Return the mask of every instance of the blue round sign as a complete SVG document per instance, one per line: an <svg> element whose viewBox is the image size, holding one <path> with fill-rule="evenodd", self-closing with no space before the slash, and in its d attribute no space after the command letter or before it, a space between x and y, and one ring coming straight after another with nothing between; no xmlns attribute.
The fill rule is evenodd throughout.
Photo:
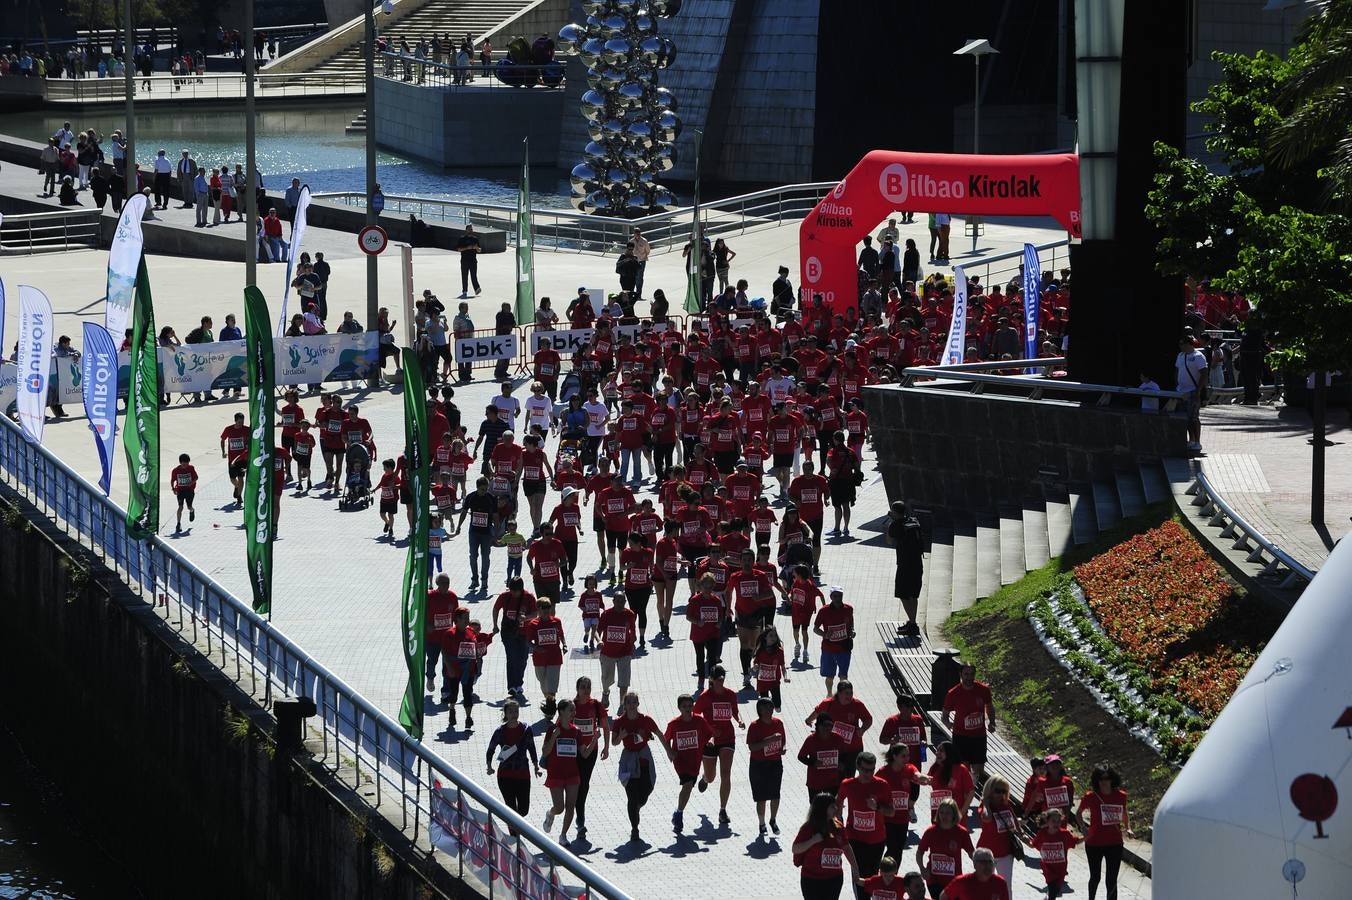
<svg viewBox="0 0 1352 900"><path fill-rule="evenodd" d="M385 199L383 193L377 192L371 196L371 207L377 214L383 211L385 204Z"/></svg>

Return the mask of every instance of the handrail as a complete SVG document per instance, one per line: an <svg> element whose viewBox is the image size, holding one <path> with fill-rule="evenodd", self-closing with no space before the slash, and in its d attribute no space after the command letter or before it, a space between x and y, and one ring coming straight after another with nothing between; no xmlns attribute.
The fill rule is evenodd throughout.
<svg viewBox="0 0 1352 900"><path fill-rule="evenodd" d="M1176 391L1154 390L1071 381L1039 375L1014 374L1010 375L986 374L985 370L1024 368L1042 368L1066 362L1063 357L1041 359L992 361L954 366L930 366L908 367L902 371L901 387L915 387L917 381L934 382L947 382L948 386L967 386L972 394L981 394L985 386L992 385L1026 391L1029 399L1041 400L1047 392L1098 394L1097 405L1109 405L1115 397L1128 397L1160 400L1160 411L1172 413L1190 394Z"/></svg>
<svg viewBox="0 0 1352 900"><path fill-rule="evenodd" d="M401 51L386 50L380 53L382 64L375 74L381 78L422 87L448 89L482 90L485 85L491 89L541 87L547 89L563 88L565 84L565 68L562 62L541 64L525 63L509 63L505 70L509 78L505 80L499 64L502 60L495 61L486 68L477 60L464 65L438 62L431 58ZM546 75L555 76L552 84L546 81ZM520 83L513 82L512 78L520 78Z"/></svg>
<svg viewBox="0 0 1352 900"><path fill-rule="evenodd" d="M1017 272L1023 261L1024 250L1021 246L1019 249L1004 252L969 261L954 264L953 268L961 266L969 277L980 275L983 284L992 284L992 273L1001 276L1009 272ZM1068 253L1070 242L1067 237L1058 240L1035 245L1041 257L1050 250L1050 257L1040 259L1044 269L1055 270L1059 256L1058 251L1066 248L1066 260L1068 264ZM1017 260L1017 264L992 270L991 264L1007 260ZM984 266L984 274L974 270Z"/></svg>
<svg viewBox="0 0 1352 900"><path fill-rule="evenodd" d="M254 683L262 670L265 703L275 687L287 695L310 697L318 707L325 757L334 771L354 768L360 780L362 765L374 768L377 807L383 786L398 790L406 827L411 802L415 842L425 814L431 822L434 785L440 777L455 787L462 805L467 796L512 830L510 860L530 859L531 846L548 857L552 878L560 867L586 885L589 896L622 899L629 896L426 746L408 737L397 723L156 535L142 543L126 532L125 511L47 449L27 442L14 422L0 416L0 467L10 485L77 542L98 554L129 582L169 624L192 631L191 643L196 644L203 630L208 658L216 664L211 638L217 637L221 670L227 667L226 640L233 639L237 683L244 678L243 664ZM460 877L474 874L466 869L466 841L459 841ZM178 610L178 622L173 622L168 608L171 601ZM335 744L331 761L327 742L331 732Z"/></svg>
<svg viewBox="0 0 1352 900"><path fill-rule="evenodd" d="M48 212L24 213L5 216L0 228L0 251L27 250L30 254L36 250L65 250L73 245L98 247L101 240L101 209L86 207L70 207Z"/></svg>
<svg viewBox="0 0 1352 900"><path fill-rule="evenodd" d="M1231 549L1250 550L1247 561L1253 563L1264 562L1264 554L1270 557L1261 574L1266 575L1277 574L1283 566L1289 571L1280 586L1283 590L1295 587L1298 582L1310 583L1316 573L1296 560L1276 545L1235 511L1230 506L1200 470L1186 493L1194 496L1192 505L1202 507L1201 516L1210 516L1208 524L1214 527L1223 526L1222 537L1236 537ZM1247 545L1250 540L1257 546L1251 548Z"/></svg>

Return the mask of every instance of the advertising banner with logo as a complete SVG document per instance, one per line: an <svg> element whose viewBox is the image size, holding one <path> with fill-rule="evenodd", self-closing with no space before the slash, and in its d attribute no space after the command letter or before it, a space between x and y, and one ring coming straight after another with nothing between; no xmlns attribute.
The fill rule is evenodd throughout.
<svg viewBox="0 0 1352 900"><path fill-rule="evenodd" d="M244 289L246 339L248 344L246 366L249 395L249 463L244 494L247 566L253 595L253 610L260 615L270 616L273 578L273 555L272 551L274 511L273 504L280 501L280 496L274 496L274 456L275 382L274 347L268 335L270 320L264 296L257 287L251 286Z"/></svg>
<svg viewBox="0 0 1352 900"><path fill-rule="evenodd" d="M512 360L517 358L519 350L518 338L516 334L506 335L487 335L467 338L455 339L454 353L456 361L466 363L495 360Z"/></svg>
<svg viewBox="0 0 1352 900"><path fill-rule="evenodd" d="M193 393L241 388L247 385L245 340L199 344L184 344L176 349L161 348L159 354L164 390L170 393Z"/></svg>
<svg viewBox="0 0 1352 900"><path fill-rule="evenodd" d="M421 502L414 505L414 520L409 540L402 586L401 619L401 640L405 654L408 677L399 715L400 723L412 739L422 740L424 724L424 700L426 607L429 575L428 552L430 513L427 503ZM401 348L404 383L404 401L406 484L412 497L427 497L429 488L429 456L425 386L417 354L409 348Z"/></svg>
<svg viewBox="0 0 1352 900"><path fill-rule="evenodd" d="M290 247L287 256L287 262L282 302L278 320L276 334L280 337L285 335L288 318L288 300L294 276L295 264L302 252L301 247L307 227L308 209L311 199L309 187L307 183L301 187L292 223Z"/></svg>
<svg viewBox="0 0 1352 900"><path fill-rule="evenodd" d="M93 435L101 467L100 487L107 496L110 491L116 432L116 415L118 364L117 345L104 327L96 323L84 322L83 327L83 351L80 361L82 394L89 427Z"/></svg>
<svg viewBox="0 0 1352 900"><path fill-rule="evenodd" d="M1041 275L1039 255L1035 246L1029 242L1024 244L1024 267L1023 280L1024 300L1023 304L1024 316L1025 359L1032 359L1037 357L1037 336L1040 311L1040 297ZM1030 369L1027 373L1032 374L1034 370Z"/></svg>
<svg viewBox="0 0 1352 900"><path fill-rule="evenodd" d="M126 422L123 431L123 444L128 467L129 496L126 511L126 523L129 534L137 538L148 538L158 531L160 486L159 479L160 447L159 406L162 393L156 354L156 333L152 298L146 266L142 256L137 267L134 283L135 296Z"/></svg>
<svg viewBox="0 0 1352 900"><path fill-rule="evenodd" d="M142 256L143 244L142 221L148 200L144 194L137 194L127 200L122 209L116 230L109 249L106 292L105 325L109 333L120 338L124 333L131 315L138 267Z"/></svg>
<svg viewBox="0 0 1352 900"><path fill-rule="evenodd" d="M591 327L580 329L548 330L535 330L530 337L530 352L532 356L542 348L549 346L561 355L571 355L579 351L583 345L591 341L594 331ZM612 333L617 339L621 336L627 336L633 341L642 330L642 325L629 325L612 326ZM657 332L665 331L668 326L664 323L654 324L650 330Z"/></svg>
<svg viewBox="0 0 1352 900"><path fill-rule="evenodd" d="M17 376L18 368L16 363L6 361L0 364L0 413L7 416L11 414L11 408L16 407L17 397Z"/></svg>
<svg viewBox="0 0 1352 900"><path fill-rule="evenodd" d="M22 432L33 443L41 443L45 420L45 409L48 404L48 389L51 375L54 321L50 301L40 290L27 285L20 285L20 326L16 359L20 367L20 375L17 402Z"/></svg>
<svg viewBox="0 0 1352 900"><path fill-rule="evenodd" d="M950 328L940 366L955 365L962 363L965 357L965 326L968 302L968 282L963 268L959 266L954 269L954 297Z"/></svg>
<svg viewBox="0 0 1352 900"><path fill-rule="evenodd" d="M805 218L799 228L801 285L805 299L817 293L838 313L857 305L859 296L856 244L889 214L900 211L988 216L1048 216L1059 221L1076 240L1080 235L1080 198L1078 158L1075 154L1005 155L930 154L872 150Z"/></svg>
<svg viewBox="0 0 1352 900"><path fill-rule="evenodd" d="M277 385L315 384L334 381L365 381L378 367L378 332L368 331L357 334L330 334L278 339L275 343L277 362Z"/></svg>

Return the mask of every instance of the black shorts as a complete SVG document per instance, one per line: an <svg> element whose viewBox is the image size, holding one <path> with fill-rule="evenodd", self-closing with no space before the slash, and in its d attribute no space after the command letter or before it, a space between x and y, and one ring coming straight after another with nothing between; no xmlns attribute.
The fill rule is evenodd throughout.
<svg viewBox="0 0 1352 900"><path fill-rule="evenodd" d="M293 450L295 446L295 439L294 435L289 435L284 432L281 436L281 446L289 451Z"/></svg>
<svg viewBox="0 0 1352 900"><path fill-rule="evenodd" d="M806 522L810 527L813 533L813 547L820 547L823 530L823 519L811 519L803 518L802 521Z"/></svg>
<svg viewBox="0 0 1352 900"><path fill-rule="evenodd" d="M399 496L398 498L399 502L405 505L410 505L412 501L412 496L410 491L407 487L401 486L399 490Z"/></svg>
<svg viewBox="0 0 1352 900"><path fill-rule="evenodd" d="M228 464L228 475L231 480L245 478L248 467L247 458L242 458L237 461L233 461Z"/></svg>
<svg viewBox="0 0 1352 900"><path fill-rule="evenodd" d="M951 739L954 756L955 760L969 765L984 765L987 759L987 738L985 734L977 735L960 735L954 734Z"/></svg>
<svg viewBox="0 0 1352 900"><path fill-rule="evenodd" d="M776 608L772 605L765 608L759 612L762 620L762 626L766 628L773 627L776 614Z"/></svg>
<svg viewBox="0 0 1352 900"><path fill-rule="evenodd" d="M600 517L594 517L592 521L592 530L599 535L605 533L604 519Z"/></svg>
<svg viewBox="0 0 1352 900"><path fill-rule="evenodd" d="M740 451L736 449L731 450L725 450L715 451L713 455L715 464L722 475L729 475L733 473L740 455Z"/></svg>
<svg viewBox="0 0 1352 900"><path fill-rule="evenodd" d="M758 760L754 759L750 761L749 778L753 802L760 802L780 800L780 796L783 772L783 764L781 759L767 760Z"/></svg>
<svg viewBox="0 0 1352 900"><path fill-rule="evenodd" d="M712 743L706 744L702 751L705 758L717 758L723 749L735 750L735 741L723 743Z"/></svg>
<svg viewBox="0 0 1352 900"><path fill-rule="evenodd" d="M382 515L387 514L392 515L396 513L398 509L398 505L396 501L392 500L384 500L382 499L379 504L379 511Z"/></svg>
<svg viewBox="0 0 1352 900"><path fill-rule="evenodd" d="M625 587L625 592L628 603L631 609L637 610L638 607L646 608L652 594L652 587Z"/></svg>
<svg viewBox="0 0 1352 900"><path fill-rule="evenodd" d="M760 610L757 610L745 615L740 614L736 616L735 624L738 628L753 629L760 629L763 625L764 619Z"/></svg>
<svg viewBox="0 0 1352 900"><path fill-rule="evenodd" d="M181 507L185 505L191 507L195 497L195 491L188 490L190 491L181 491L177 493L178 505Z"/></svg>
<svg viewBox="0 0 1352 900"><path fill-rule="evenodd" d="M304 470L308 470L311 466L312 455L308 455L293 454L293 458L298 467Z"/></svg>
<svg viewBox="0 0 1352 900"><path fill-rule="evenodd" d="M833 479L829 482L832 504L838 507L853 505L856 500L856 487L851 476Z"/></svg>
<svg viewBox="0 0 1352 900"><path fill-rule="evenodd" d="M607 548L620 551L626 548L628 539L628 532L624 531L619 531L605 530Z"/></svg>
<svg viewBox="0 0 1352 900"><path fill-rule="evenodd" d="M547 490L547 485L545 481L534 481L528 480L522 482L523 492L526 497L537 496L543 496Z"/></svg>
<svg viewBox="0 0 1352 900"><path fill-rule="evenodd" d="M786 469L791 467L794 455L792 451L784 453L776 452L772 454L772 468L777 469Z"/></svg>

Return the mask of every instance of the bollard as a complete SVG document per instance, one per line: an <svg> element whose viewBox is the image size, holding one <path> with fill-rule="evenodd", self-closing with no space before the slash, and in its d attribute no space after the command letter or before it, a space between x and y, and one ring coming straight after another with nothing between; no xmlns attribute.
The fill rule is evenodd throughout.
<svg viewBox="0 0 1352 900"><path fill-rule="evenodd" d="M310 697L303 697L278 699L273 705L277 723L275 735L278 750L285 754L303 749L304 719L315 715L317 711L316 705Z"/></svg>
<svg viewBox="0 0 1352 900"><path fill-rule="evenodd" d="M959 659L957 650L949 648L936 649L931 671L931 698L930 705L935 709L942 709L944 700L949 690L957 684L963 664Z"/></svg>

